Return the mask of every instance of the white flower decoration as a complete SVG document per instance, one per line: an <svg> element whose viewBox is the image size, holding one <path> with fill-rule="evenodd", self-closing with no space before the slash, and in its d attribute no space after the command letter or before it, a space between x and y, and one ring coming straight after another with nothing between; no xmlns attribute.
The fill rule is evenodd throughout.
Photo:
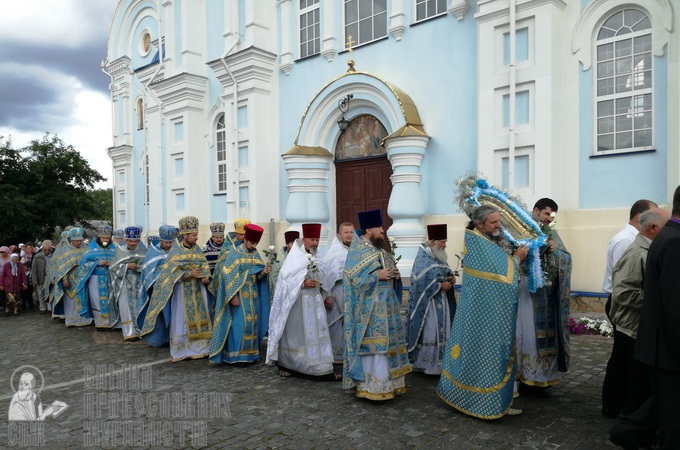
<svg viewBox="0 0 680 450"><path fill-rule="evenodd" d="M273 251L275 248L275 246L274 245L270 245L269 248L269 250Z"/></svg>

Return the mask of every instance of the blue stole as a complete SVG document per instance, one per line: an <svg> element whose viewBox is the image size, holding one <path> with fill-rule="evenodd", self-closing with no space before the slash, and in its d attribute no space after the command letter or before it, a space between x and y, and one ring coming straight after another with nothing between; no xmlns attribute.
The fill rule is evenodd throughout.
<svg viewBox="0 0 680 450"><path fill-rule="evenodd" d="M463 265L465 276L450 336L442 364L442 372L437 391L442 400L458 410L474 417L486 419L495 419L503 416L512 404L514 383L517 367L515 357L515 338L519 289L517 260L506 253L503 249L476 230L466 230Z"/></svg>
<svg viewBox="0 0 680 450"><path fill-rule="evenodd" d="M143 326L150 298L150 290L153 284L157 279L160 273L164 263L169 253L168 251L162 250L158 245L150 245L142 266L140 277L138 300L139 302L139 313L137 319L137 324L140 330ZM168 316L164 318L169 322L169 307L163 310Z"/></svg>
<svg viewBox="0 0 680 450"><path fill-rule="evenodd" d="M447 301L449 308L449 319L452 324L456 306L454 290L440 291L440 283L453 274L448 264L440 262L421 245L415 260L411 274L411 285L409 291L409 297L406 334L410 361L416 361L419 351L417 345L425 324L427 308L430 300L435 299L435 306L434 311L437 316L437 324L445 323L443 309L436 306ZM438 342L446 342L446 330L440 329ZM440 347L439 360L443 358L444 348Z"/></svg>
<svg viewBox="0 0 680 450"><path fill-rule="evenodd" d="M210 361L214 363L226 362L230 363L259 361L259 349L262 339L268 331L270 302L270 296L268 279L261 271L266 267L258 252L249 252L240 244L226 253L224 258L216 265L214 277L208 289L215 294L216 299L213 332L209 347ZM238 294L240 302L239 306L230 306L229 301Z"/></svg>
<svg viewBox="0 0 680 450"><path fill-rule="evenodd" d="M80 260L78 271L78 284L76 288L76 298L78 314L83 317L88 318L93 318L89 296L88 282L90 277L95 273L98 277L98 290L102 317L107 318L109 312L108 307L109 287L108 266L99 266L99 260L111 261L114 256L114 246L112 242L106 247L101 247L94 238L88 247L87 251Z"/></svg>
<svg viewBox="0 0 680 450"><path fill-rule="evenodd" d="M75 248L68 242L62 242L60 245L60 253L55 252L55 256L51 258L50 264L51 274L51 278L46 280L46 286L52 280L54 280L54 285L49 295L49 301L51 302L54 316L64 316L64 306L61 301L64 294L68 295L70 298L74 298L76 294L77 281L75 268L76 268L86 248ZM62 281L66 277L70 283L69 287L64 287Z"/></svg>

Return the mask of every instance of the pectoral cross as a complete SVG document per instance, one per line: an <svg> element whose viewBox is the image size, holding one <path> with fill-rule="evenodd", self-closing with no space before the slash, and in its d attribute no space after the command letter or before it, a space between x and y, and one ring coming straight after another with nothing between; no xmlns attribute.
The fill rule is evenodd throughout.
<svg viewBox="0 0 680 450"><path fill-rule="evenodd" d="M354 62L352 58L352 50L353 52L352 46L355 42L350 34L347 38L346 46L348 50L349 54L349 58L348 65L349 67L348 72L355 72L354 66Z"/></svg>

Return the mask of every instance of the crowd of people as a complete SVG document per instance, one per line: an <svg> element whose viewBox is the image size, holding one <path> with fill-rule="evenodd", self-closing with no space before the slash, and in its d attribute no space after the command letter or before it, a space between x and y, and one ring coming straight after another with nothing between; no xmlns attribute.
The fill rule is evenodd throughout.
<svg viewBox="0 0 680 450"><path fill-rule="evenodd" d="M470 210L462 260L465 277L457 301L454 290L459 272L447 263L447 225L428 224L426 241L419 247L411 273L406 320L401 320L402 282L395 253L388 248L380 209L358 213L359 230L350 223L342 223L323 257L318 251L322 224L305 223L300 231L285 232L285 246L278 253L272 245L261 254L256 250L265 229L241 217L234 222L234 232L225 232L225 223L210 224L211 236L202 249L197 243L199 220L190 216L180 219L178 227L165 225L143 245L139 225L116 231L105 225L86 247L82 228L67 229L55 249L47 239L36 253L31 242L16 248L0 247L2 300L6 315L35 308L65 322L67 327L94 325L99 330L120 329L124 339L143 339L153 346L169 346L171 360L207 358L213 363L248 366L259 361L261 346L266 345L266 363L277 366L279 376L343 382L343 388L354 390L356 397L383 402L406 392L405 375L415 370L438 377L437 393L445 403L470 416L491 420L523 412L512 404L523 390L542 390L558 382L568 369L571 257L555 228L550 227L559 208L554 200L545 197L536 203L529 215L546 235L534 258L529 247L510 242L502 231L501 210L487 203ZM647 433L660 433L661 442L677 443L677 431L670 431L672 399L677 399L680 356L677 321L680 260L680 187L675 192L672 215L646 199L634 204L629 224L610 244L604 290L610 294L607 311L616 328L613 352L603 390L603 415L628 417L644 413ZM529 281L532 263L541 269L543 283L533 287Z"/></svg>

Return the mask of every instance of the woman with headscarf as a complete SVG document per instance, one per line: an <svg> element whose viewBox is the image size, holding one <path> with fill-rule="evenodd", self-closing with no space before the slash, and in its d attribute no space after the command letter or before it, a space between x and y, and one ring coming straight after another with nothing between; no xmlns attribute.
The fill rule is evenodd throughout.
<svg viewBox="0 0 680 450"><path fill-rule="evenodd" d="M18 310L21 298L21 292L27 288L27 278L23 266L19 261L19 255L15 253L11 253L9 262L5 263L0 274L0 289L6 293L6 300L5 315L9 316L12 311L14 315L18 315Z"/></svg>

